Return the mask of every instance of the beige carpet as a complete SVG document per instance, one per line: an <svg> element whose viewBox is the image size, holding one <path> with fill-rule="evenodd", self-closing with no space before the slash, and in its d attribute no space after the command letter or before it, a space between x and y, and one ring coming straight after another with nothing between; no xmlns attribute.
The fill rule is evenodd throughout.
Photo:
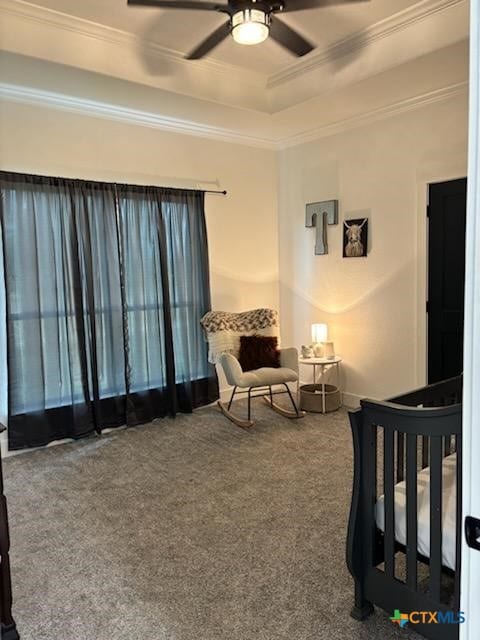
<svg viewBox="0 0 480 640"><path fill-rule="evenodd" d="M413 632L397 629L380 610L364 624L351 620L352 582L345 565L345 538L351 487L352 457L347 414L342 411L325 416L310 414L302 421L288 421L256 401L257 426L248 432L231 425L212 406L189 415L70 444L47 448L6 459L4 471L11 526L14 614L23 640L387 640L395 638L419 638Z"/></svg>

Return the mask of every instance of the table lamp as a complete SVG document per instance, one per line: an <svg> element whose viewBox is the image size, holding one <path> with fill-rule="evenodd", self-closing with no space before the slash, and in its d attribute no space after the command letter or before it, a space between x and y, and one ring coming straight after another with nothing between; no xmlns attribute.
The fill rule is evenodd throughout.
<svg viewBox="0 0 480 640"><path fill-rule="evenodd" d="M334 359L335 356L333 342L327 341L328 333L328 328L326 323L316 323L311 325L313 348L315 357L322 357L328 359Z"/></svg>

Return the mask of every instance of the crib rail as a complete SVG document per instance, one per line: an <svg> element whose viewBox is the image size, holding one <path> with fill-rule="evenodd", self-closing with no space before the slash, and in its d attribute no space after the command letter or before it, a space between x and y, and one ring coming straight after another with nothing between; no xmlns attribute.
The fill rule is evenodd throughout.
<svg viewBox="0 0 480 640"><path fill-rule="evenodd" d="M462 376L457 376L401 395L390 399L388 402L396 404L414 407L443 407L457 404L461 404L463 381ZM402 433L398 434L399 439L397 469L398 469L397 482L404 480L403 467L404 437ZM421 445L422 449L421 453L422 457L422 468L428 467L429 451L429 439L423 435ZM452 439L450 435L444 436L444 452L446 456L454 452L456 448L452 443Z"/></svg>
<svg viewBox="0 0 480 640"><path fill-rule="evenodd" d="M354 483L347 544L347 562L355 582L355 606L352 615L361 619L371 612L371 603L375 603L391 612L403 606L405 610L459 610L459 591L461 534L461 399L462 381L460 377L404 394L386 402L363 400L359 410L350 413L354 448ZM456 452L456 548L454 573L444 566L442 551L442 520L443 516L442 491L444 458ZM423 556L418 553L418 472L427 468L429 483L429 514L430 526L429 553ZM395 484L405 482L406 539L403 545L396 537ZM437 638L455 638L459 631L456 625L416 625L416 629L428 637ZM375 512L377 500L384 495L384 527L382 532L376 527Z"/></svg>
<svg viewBox="0 0 480 640"><path fill-rule="evenodd" d="M425 407L446 406L454 404L460 404L462 400L463 376L457 376L427 386L422 388L411 391L389 399L389 402L402 405L416 407Z"/></svg>

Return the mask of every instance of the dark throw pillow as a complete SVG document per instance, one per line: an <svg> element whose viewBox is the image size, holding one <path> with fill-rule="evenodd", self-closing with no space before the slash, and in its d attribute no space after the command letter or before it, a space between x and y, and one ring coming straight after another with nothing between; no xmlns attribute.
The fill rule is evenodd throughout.
<svg viewBox="0 0 480 640"><path fill-rule="evenodd" d="M239 362L244 372L264 367L271 367L276 368L280 367L280 354L277 348L278 341L277 337L263 336L252 335L254 336L240 336L240 343Z"/></svg>

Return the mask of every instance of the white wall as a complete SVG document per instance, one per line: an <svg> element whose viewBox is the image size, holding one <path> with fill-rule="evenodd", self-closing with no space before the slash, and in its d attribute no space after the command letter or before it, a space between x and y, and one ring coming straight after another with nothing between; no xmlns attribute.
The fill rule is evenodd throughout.
<svg viewBox="0 0 480 640"><path fill-rule="evenodd" d="M243 310L257 306L278 307L278 265L276 159L272 151L155 130L145 127L97 119L46 108L5 102L0 106L0 169L13 171L130 183L227 190L228 196L206 195L206 208L211 270L213 307L228 310Z"/></svg>
<svg viewBox="0 0 480 640"><path fill-rule="evenodd" d="M282 151L279 160L279 183L280 297L283 339L298 346L310 340L310 323L327 321L337 353L343 356L343 384L347 392L346 401L353 405L361 397L384 398L425 383L426 354L425 340L426 260L426 196L428 183L467 175L467 95L457 97L314 142ZM329 255L314 256L314 230L305 228L305 203L330 199L339 199L339 224L328 228ZM369 218L369 253L367 258L342 259L342 224L345 217L365 217ZM312 372L302 373L304 379Z"/></svg>
<svg viewBox="0 0 480 640"><path fill-rule="evenodd" d="M41 107L3 102L0 107L0 169L38 174L187 188L226 189L228 196L206 195L206 212L211 274L212 306L216 309L239 311L260 306L278 308L278 224L276 157L273 151L156 130L145 127L98 119ZM5 334L0 331L0 369L6 372ZM0 422L6 415L5 388L0 383ZM226 386L222 377L219 385Z"/></svg>
<svg viewBox="0 0 480 640"><path fill-rule="evenodd" d="M177 186L228 189L228 197L207 195L206 205L210 252L213 307L234 310L279 305L278 280L280 276L280 302L283 343L299 346L309 340L311 322L328 322L337 352L344 356L343 381L349 403L362 396L385 397L425 382L426 184L466 175L467 96L459 96L310 143L278 152L172 133L39 107L5 102L0 109L0 168L9 170L107 180ZM340 200L340 219L366 211L369 218L370 246L368 259L342 259L341 254L341 225L329 228L330 255L313 256L314 231L304 227L305 203L334 198ZM304 370L302 379L312 373Z"/></svg>

